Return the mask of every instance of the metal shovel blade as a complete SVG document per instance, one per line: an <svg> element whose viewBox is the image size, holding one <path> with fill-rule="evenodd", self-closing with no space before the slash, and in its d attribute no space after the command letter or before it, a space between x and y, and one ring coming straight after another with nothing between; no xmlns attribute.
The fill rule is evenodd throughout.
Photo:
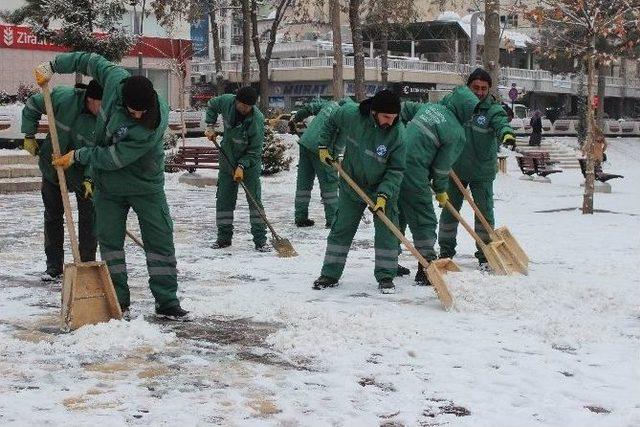
<svg viewBox="0 0 640 427"><path fill-rule="evenodd" d="M529 258L526 253L512 234L508 228L503 226L495 229L494 232L496 240L500 240L504 242L519 264L523 266L525 270L524 274L528 273Z"/></svg>
<svg viewBox="0 0 640 427"><path fill-rule="evenodd" d="M62 295L62 329L66 331L73 330L88 324L95 324L113 319L122 319L122 314L108 270L106 263L102 262L87 262L76 264L66 264L64 268Z"/></svg>
<svg viewBox="0 0 640 427"><path fill-rule="evenodd" d="M279 257L287 258L290 257L294 257L298 256L298 254L293 247L291 243L288 239L284 238L280 238L276 239L275 238L271 240L273 246L277 252Z"/></svg>

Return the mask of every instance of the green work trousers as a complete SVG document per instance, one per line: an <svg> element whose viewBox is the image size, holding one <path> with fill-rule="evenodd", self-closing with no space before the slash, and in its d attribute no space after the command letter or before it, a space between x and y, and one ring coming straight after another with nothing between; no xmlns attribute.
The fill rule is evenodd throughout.
<svg viewBox="0 0 640 427"><path fill-rule="evenodd" d="M398 203L400 212L400 218L401 232L408 225L413 237L413 244L421 255L429 261L436 259L437 257L434 247L436 240L436 231L438 223L434 210L432 192L429 186L429 177L425 170L417 170L410 173L405 173L401 187Z"/></svg>
<svg viewBox="0 0 640 427"><path fill-rule="evenodd" d="M216 219L218 235L216 239L220 242L231 242L233 235L233 222L236 205L239 184L234 181L232 175L233 169L228 165L224 159L221 160L216 193ZM255 206L247 195L247 202L249 206L251 232L253 236L253 241L256 246L263 246L266 242L266 225ZM259 205L260 209L263 209L261 201L260 167L253 167L244 171L244 183L253 197Z"/></svg>
<svg viewBox="0 0 640 427"><path fill-rule="evenodd" d="M468 182L462 181L465 188L469 187L473 198L479 209L493 228L494 225L493 181L472 181ZM440 257L452 258L456 253L455 249L457 244L456 238L458 225L458 221L445 209L442 213L440 219L438 235L438 241L440 248ZM459 211L462 205L464 197L454 182L450 178L448 191L449 200L455 209ZM475 217L474 226L474 230L482 239L485 243L489 243L490 239L489 235L477 217ZM477 250L475 256L481 264L486 262L486 258L477 244Z"/></svg>
<svg viewBox="0 0 640 427"><path fill-rule="evenodd" d="M317 153L315 153L300 145L299 150L299 159L296 186L295 203L295 215L294 217L296 222L308 219L308 211L315 178L317 176L320 188L322 202L324 206L325 220L326 224L330 226L334 220L337 209L338 201L338 176L337 171L321 162Z"/></svg>
<svg viewBox="0 0 640 427"><path fill-rule="evenodd" d="M327 246L321 275L337 279L341 277L346 261L349 250L366 206L364 202L355 199L349 191L341 189L339 196L338 209L327 240ZM398 257L398 240L380 219L374 214L375 236L374 240L375 256L375 264L374 275L377 281L387 278L392 279L396 277ZM387 205L386 214L393 223L397 224L398 215L396 201L390 201Z"/></svg>
<svg viewBox="0 0 640 427"><path fill-rule="evenodd" d="M130 294L127 280L128 276L125 259L124 244L128 212L131 208L137 214L145 253L150 288L155 300L156 309L163 310L180 304L176 296L177 286L177 274L175 253L173 239L173 225L164 191L149 194L130 196L119 196L98 191L94 194L96 234L99 242L102 260L106 262L121 308L127 308L130 304Z"/></svg>

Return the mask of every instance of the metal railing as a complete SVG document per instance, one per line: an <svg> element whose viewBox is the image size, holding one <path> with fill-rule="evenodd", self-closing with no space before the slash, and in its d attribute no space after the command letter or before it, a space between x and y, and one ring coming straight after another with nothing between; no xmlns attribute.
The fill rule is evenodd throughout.
<svg viewBox="0 0 640 427"><path fill-rule="evenodd" d="M513 82L529 90L563 93L576 93L578 84L577 79L566 76L555 75L548 71L511 68L501 68L500 83L508 87ZM388 60L388 70L451 74L468 74L471 70L470 65L442 62L433 62L417 60ZM333 56L325 57L295 58L283 58L270 60L269 70L288 69L321 68L333 68ZM607 92L611 95L620 95L623 91L626 96L633 96L640 97L640 79L632 78L625 79L618 77L606 77ZM215 73L214 63L195 62L191 64L192 72L199 73ZM222 66L223 72L241 72L241 61L223 61ZM381 69L381 63L380 58L365 58L365 69ZM350 68L354 66L354 57L343 57L343 66ZM251 75L257 74L258 67L256 61L251 61Z"/></svg>

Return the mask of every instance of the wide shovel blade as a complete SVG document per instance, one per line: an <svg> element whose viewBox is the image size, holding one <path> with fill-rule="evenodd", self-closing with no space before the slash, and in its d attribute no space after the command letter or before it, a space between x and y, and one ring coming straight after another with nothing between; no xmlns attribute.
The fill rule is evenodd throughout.
<svg viewBox="0 0 640 427"><path fill-rule="evenodd" d="M504 241L492 241L484 246L482 249L489 265L491 267L495 274L502 275L511 275L517 273L526 274L526 270L518 261L506 245Z"/></svg>
<svg viewBox="0 0 640 427"><path fill-rule="evenodd" d="M444 308L448 311L452 309L454 304L454 300L448 288L448 286L444 278L444 274L451 272L458 272L462 270L449 258L444 258L435 261L431 261L425 271L427 277L429 281L433 286L436 293Z"/></svg>
<svg viewBox="0 0 640 427"><path fill-rule="evenodd" d="M277 252L279 257L287 258L288 257L294 257L298 256L298 254L289 240L278 236L271 239L271 243Z"/></svg>
<svg viewBox="0 0 640 427"><path fill-rule="evenodd" d="M521 265L524 271L520 271L521 273L526 275L528 274L529 258L526 253L518 242L507 227L503 226L495 229L492 238L494 240L500 240L504 242L509 250L517 261L519 265Z"/></svg>
<svg viewBox="0 0 640 427"><path fill-rule="evenodd" d="M61 317L62 329L66 331L74 330L88 324L95 324L113 319L122 319L122 314L109 273L106 262L86 262L77 264L73 263L65 265L64 269L62 295L62 313Z"/></svg>

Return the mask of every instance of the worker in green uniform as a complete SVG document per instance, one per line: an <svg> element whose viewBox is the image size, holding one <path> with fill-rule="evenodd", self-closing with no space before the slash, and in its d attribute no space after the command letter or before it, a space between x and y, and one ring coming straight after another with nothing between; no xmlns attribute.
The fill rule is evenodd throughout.
<svg viewBox="0 0 640 427"><path fill-rule="evenodd" d="M420 104L417 110L410 113L403 111L411 116L405 130L404 139L407 153L406 158L406 168L400 191L399 201L400 217L409 225L415 247L426 260L431 261L437 258L434 248L436 240L437 219L433 207L432 192L442 208L448 199L448 175L453 164L465 146L465 124L469 122L479 101L475 94L465 85L455 89L441 104L431 103ZM418 265L415 281L417 285L427 285L428 281L422 268Z"/></svg>
<svg viewBox="0 0 640 427"><path fill-rule="evenodd" d="M500 148L500 142L505 145L515 145L515 139L513 130L508 123L508 118L500 103L489 91L492 85L492 80L490 76L485 70L478 68L470 74L467 85L481 101L470 123L466 123L466 144L453 169L465 186L470 188L473 198L480 211L491 225L494 226L493 182L496 176L497 164L497 153ZM446 209L440 217L438 236L441 257L452 258L455 254L458 221ZM448 192L451 204L458 210L462 207L463 195L451 179ZM477 234L486 242L490 241L488 233L476 217L474 227ZM475 255L479 262L481 270L488 271L487 260L478 246Z"/></svg>
<svg viewBox="0 0 640 427"><path fill-rule="evenodd" d="M44 243L46 258L46 270L40 278L44 281L57 281L61 279L64 262L64 232L63 219L64 209L56 172L51 163L53 152L50 133L41 144L34 138L42 115L46 114L43 95L39 93L28 98L22 111L21 131L25 134L23 148L33 155L39 157L39 167L42 177L41 191L44 207ZM103 88L93 79L88 85L79 84L75 87L63 86L54 87L51 93L51 98L56 120L60 150L64 154L71 150L94 145L94 130L96 117L100 109ZM78 164L70 168L65 174L67 187L71 192L75 192L78 210L78 231L80 256L83 262L95 260L97 243L93 228L93 205L91 200L92 186L90 178L85 176L85 167Z"/></svg>
<svg viewBox="0 0 640 427"><path fill-rule="evenodd" d="M405 165L405 147L402 140L402 126L399 122L400 100L396 94L387 90L383 90L359 104L347 103L334 111L325 123L319 135L318 157L325 163L334 162L332 156L343 151L341 146L335 147L333 153L329 148L337 133L341 135L338 141L345 146L342 166L347 174L376 202L372 212L380 210L388 216L390 220L397 224L397 199ZM328 237L324 261L320 277L314 282L313 289L320 289L336 286L342 274L349 249L367 204L341 179L337 214ZM398 240L378 217L374 214L375 238L375 264L374 275L381 293L392 293L395 289L393 281L397 274Z"/></svg>
<svg viewBox="0 0 640 427"><path fill-rule="evenodd" d="M107 264L124 317L129 317L130 296L124 248L127 214L132 208L137 215L144 245L150 288L155 300L155 313L160 317L175 320L188 320L188 312L182 309L176 294L178 285L172 221L164 190L164 158L163 135L168 125L168 104L157 95L150 80L142 76L132 76L123 68L94 53L75 52L59 54L52 63L45 62L36 68L36 79L40 85L49 80L53 73L80 73L91 76L103 86L104 94L95 129L96 147L82 147L54 160L54 164L67 168L76 163L90 166L96 189L93 197L96 214L96 231L102 258Z"/></svg>
<svg viewBox="0 0 640 427"><path fill-rule="evenodd" d="M247 86L239 89L236 94L226 94L211 99L207 105L205 136L213 141L217 136L214 128L219 114L222 116L224 128L223 138L220 145L229 160L221 155L216 194L216 209L217 239L212 248L218 249L228 247L232 244L234 209L235 211L239 182L243 182L262 210L260 177L262 170L262 150L264 139L264 116L255 105L258 95L254 89ZM247 202L249 206L251 230L256 251L266 252L270 251L266 236L266 226L259 212L247 195Z"/></svg>
<svg viewBox="0 0 640 427"><path fill-rule="evenodd" d="M325 227L330 228L336 213L338 202L338 175L334 168L321 162L317 154L318 148L319 134L330 115L341 105L337 102L318 99L308 103L298 110L289 124L291 133L295 133L295 124L311 116L315 116L299 140L299 159L296 186L294 220L297 227L307 227L312 226L316 223L308 217L308 210L315 178L317 176L320 188L322 202L324 206L325 220ZM330 141L330 146L333 151L335 141Z"/></svg>

